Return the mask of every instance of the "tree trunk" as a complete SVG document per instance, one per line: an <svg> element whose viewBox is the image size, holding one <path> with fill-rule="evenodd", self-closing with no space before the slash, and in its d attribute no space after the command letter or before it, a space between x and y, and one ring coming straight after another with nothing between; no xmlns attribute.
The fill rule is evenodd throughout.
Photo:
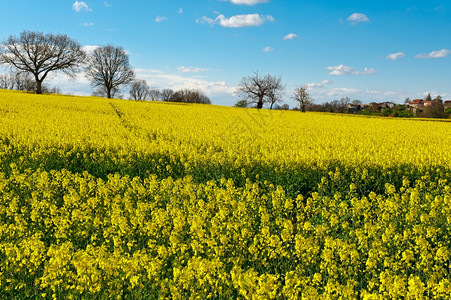
<svg viewBox="0 0 451 300"><path fill-rule="evenodd" d="M42 81L38 80L36 80L36 94L42 94Z"/></svg>
<svg viewBox="0 0 451 300"><path fill-rule="evenodd" d="M260 109L263 107L263 97L259 97L259 101L257 103L257 108Z"/></svg>
<svg viewBox="0 0 451 300"><path fill-rule="evenodd" d="M111 99L111 88L107 88L107 98L110 99Z"/></svg>

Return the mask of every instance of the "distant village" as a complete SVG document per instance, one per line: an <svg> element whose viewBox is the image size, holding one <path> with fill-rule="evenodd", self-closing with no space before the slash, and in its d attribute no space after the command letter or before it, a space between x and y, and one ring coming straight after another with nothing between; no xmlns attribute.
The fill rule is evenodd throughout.
<svg viewBox="0 0 451 300"><path fill-rule="evenodd" d="M407 98L404 104L400 105L393 102L379 102L381 103L372 102L368 104L361 104L349 103L347 106L348 113L365 113L370 114L372 113L390 116L390 115L395 116L397 111L406 111L405 116L416 116L430 118L445 118L450 116L451 112L451 100L442 100L439 96L435 99L431 99L430 95L422 99L417 99L411 100Z"/></svg>
<svg viewBox="0 0 451 300"><path fill-rule="evenodd" d="M343 113L369 115L373 115L397 117L412 117L435 118L451 118L451 100L444 100L439 96L432 100L431 94L422 99L413 99L407 98L403 104L397 104L393 102L373 102L366 104L363 103L359 100L350 101L348 97L320 104L311 104L306 110L313 111Z"/></svg>

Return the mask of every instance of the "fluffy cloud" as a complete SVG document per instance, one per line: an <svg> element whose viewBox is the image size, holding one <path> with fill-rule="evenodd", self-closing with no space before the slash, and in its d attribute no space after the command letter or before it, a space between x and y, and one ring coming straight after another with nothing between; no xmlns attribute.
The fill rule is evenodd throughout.
<svg viewBox="0 0 451 300"><path fill-rule="evenodd" d="M73 10L77 11L75 12L86 11L92 11L86 3L82 1L75 1L72 6Z"/></svg>
<svg viewBox="0 0 451 300"><path fill-rule="evenodd" d="M205 16L200 17L202 18L196 20L197 23L204 24L213 25L215 24L215 20L212 19Z"/></svg>
<svg viewBox="0 0 451 300"><path fill-rule="evenodd" d="M363 22L370 22L370 20L365 14L359 13L352 13L347 19L347 21L351 23L351 24L355 24Z"/></svg>
<svg viewBox="0 0 451 300"><path fill-rule="evenodd" d="M268 46L264 48L263 51L264 52L270 52L274 50L275 49Z"/></svg>
<svg viewBox="0 0 451 300"><path fill-rule="evenodd" d="M136 77L147 81L152 88L164 89L169 88L174 90L185 89L197 89L201 90L211 97L213 102L217 104L229 105L236 100L234 93L236 90L236 86L230 86L224 81L209 81L208 79L185 75L187 73L179 74L172 74L161 70L149 69L135 69ZM50 74L46 84L51 87L56 86L66 93L83 96L87 96L92 94L92 87L89 82L84 73L78 73L74 79L63 73L59 74ZM85 46L84 49L94 49L98 46ZM124 96L128 96L128 90L123 90Z"/></svg>
<svg viewBox="0 0 451 300"><path fill-rule="evenodd" d="M80 24L80 25L87 27L93 26L95 24L91 22L85 22Z"/></svg>
<svg viewBox="0 0 451 300"><path fill-rule="evenodd" d="M406 97L411 96L411 93L401 90L394 91L388 90L381 90L361 89L350 87L345 87L329 88L328 83L322 87L318 88L311 88L309 91L312 96L316 101L316 103L329 102L333 100L342 98L343 97L349 97L352 99L357 99L361 100L365 103L374 102L392 101L402 103ZM306 86L312 85L316 85L318 84L314 83ZM321 85L319 82L318 85Z"/></svg>
<svg viewBox="0 0 451 300"><path fill-rule="evenodd" d="M255 5L261 3L267 3L271 0L230 0L231 3L238 5L248 5L250 6Z"/></svg>
<svg viewBox="0 0 451 300"><path fill-rule="evenodd" d="M167 20L167 17L166 16L162 16L158 15L155 19L155 22L159 23Z"/></svg>
<svg viewBox="0 0 451 300"><path fill-rule="evenodd" d="M393 53L388 55L386 58L388 60L396 60L402 58L406 56L405 53L401 52L396 52L398 53Z"/></svg>
<svg viewBox="0 0 451 300"><path fill-rule="evenodd" d="M294 33L290 33L288 34L285 36L284 36L283 40L289 40L294 39L298 37L298 35Z"/></svg>
<svg viewBox="0 0 451 300"><path fill-rule="evenodd" d="M324 80L318 83L310 83L306 84L307 88L310 89L321 88L326 87L324 86L332 83L334 83L330 80Z"/></svg>
<svg viewBox="0 0 451 300"><path fill-rule="evenodd" d="M92 53L95 49L99 48L101 46L93 45L87 45L83 47L83 50L88 53Z"/></svg>
<svg viewBox="0 0 451 300"><path fill-rule="evenodd" d="M444 97L448 97L449 96L445 93L439 93L435 91L427 91L422 94L425 96L426 96L430 94L433 99L437 97L438 96L442 96L440 97L447 99Z"/></svg>
<svg viewBox="0 0 451 300"><path fill-rule="evenodd" d="M213 25L218 24L224 27L233 28L248 27L255 26L259 26L263 24L268 21L273 23L274 19L271 15L266 16L258 14L235 15L230 17L231 18L226 18L224 15L220 14L214 20L210 18L204 16L196 21L197 23Z"/></svg>
<svg viewBox="0 0 451 300"><path fill-rule="evenodd" d="M170 74L160 70L148 69L136 69L135 71L138 77L147 80L151 86L157 87L161 89L170 88L174 90L185 89L198 89L204 91L208 95L226 95L231 96L235 91L236 87L228 86L225 81L209 81L201 78L195 77L183 76L179 74Z"/></svg>
<svg viewBox="0 0 451 300"><path fill-rule="evenodd" d="M359 71L352 68L348 66L342 64L340 65L327 67L326 70L330 70L329 75L334 75L338 76L347 75L365 75L374 73L378 70L371 68L364 68L364 70L363 71Z"/></svg>
<svg viewBox="0 0 451 300"><path fill-rule="evenodd" d="M425 54L419 54L414 57L419 58L426 59L433 58L442 58L448 56L450 53L451 55L451 51L446 49L442 49L442 50L433 51L429 53Z"/></svg>
<svg viewBox="0 0 451 300"><path fill-rule="evenodd" d="M178 10L178 14L182 14L183 12L183 8L181 8Z"/></svg>
<svg viewBox="0 0 451 300"><path fill-rule="evenodd" d="M181 66L177 68L177 70L183 73L194 73L205 72L209 70L209 68L191 67L190 67Z"/></svg>
<svg viewBox="0 0 451 300"><path fill-rule="evenodd" d="M347 96L345 95L360 93L361 91L357 89L353 88L335 88L327 92L327 95L330 96Z"/></svg>

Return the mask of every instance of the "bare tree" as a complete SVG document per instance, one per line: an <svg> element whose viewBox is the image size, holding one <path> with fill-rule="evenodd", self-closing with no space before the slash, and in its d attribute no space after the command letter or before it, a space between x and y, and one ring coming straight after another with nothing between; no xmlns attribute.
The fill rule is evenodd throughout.
<svg viewBox="0 0 451 300"><path fill-rule="evenodd" d="M174 91L171 89L163 89L160 94L161 100L167 102L167 101L171 101L172 95L173 97Z"/></svg>
<svg viewBox="0 0 451 300"><path fill-rule="evenodd" d="M6 40L2 42L2 47L0 47L0 60L20 72L27 72L32 74L36 83L36 94L42 94L42 84L50 72L57 71L62 71L72 77L77 73L86 56L80 44L66 35L58 34L44 34L40 32L23 31L18 37L12 35Z"/></svg>
<svg viewBox="0 0 451 300"><path fill-rule="evenodd" d="M150 93L150 89L146 81L138 79L138 80L133 81L131 88L129 92L130 94L130 98L134 100L144 100L148 99Z"/></svg>
<svg viewBox="0 0 451 300"><path fill-rule="evenodd" d="M36 91L36 85L32 76L30 73L18 72L19 73L0 74L0 89L20 90L29 92ZM42 86L42 91L45 91L45 86Z"/></svg>
<svg viewBox="0 0 451 300"><path fill-rule="evenodd" d="M281 78L272 76L268 74L261 78L257 72L252 76L243 77L237 88L237 93L242 99L246 99L250 103L256 103L258 110L262 108L264 104L268 102L271 103L271 107L279 98L285 87L281 83Z"/></svg>
<svg viewBox="0 0 451 300"><path fill-rule="evenodd" d="M149 100L156 101L160 101L162 100L161 93L159 89L149 89L149 97L148 95Z"/></svg>
<svg viewBox="0 0 451 300"><path fill-rule="evenodd" d="M13 74L0 74L0 89L4 89L13 90L15 87L15 82Z"/></svg>
<svg viewBox="0 0 451 300"><path fill-rule="evenodd" d="M94 92L92 94L92 95L98 97L108 98L108 93L107 89L103 86L101 86L92 91ZM119 99L124 97L122 96L124 95L120 94L120 90L118 88L114 88L110 90L110 98L117 98Z"/></svg>
<svg viewBox="0 0 451 300"><path fill-rule="evenodd" d="M194 89L183 89L177 91L173 93L169 100L171 102L193 103L207 104L211 104L211 102L209 98L202 91Z"/></svg>
<svg viewBox="0 0 451 300"><path fill-rule="evenodd" d="M270 105L270 109L272 110L273 109L273 105L278 102L282 102L282 97L285 87L281 82L281 77L272 77L268 80L271 82L270 88L268 92L267 99L267 101Z"/></svg>
<svg viewBox="0 0 451 300"><path fill-rule="evenodd" d="M22 72L23 73L13 73L13 77L15 81L15 89L18 90L30 92L36 91L36 84L31 74ZM43 88L42 85L41 88Z"/></svg>
<svg viewBox="0 0 451 300"><path fill-rule="evenodd" d="M342 113L346 113L347 111L347 107L350 102L351 104L351 101L349 97L342 97L339 101L339 112Z"/></svg>
<svg viewBox="0 0 451 300"><path fill-rule="evenodd" d="M94 87L100 87L106 94L106 98L112 98L114 90L118 91L121 86L129 84L134 80L134 72L129 63L129 58L127 52L121 47L117 47L110 45L96 48L90 56L88 57L86 69L86 75Z"/></svg>
<svg viewBox="0 0 451 300"><path fill-rule="evenodd" d="M307 106L311 105L313 102L313 100L307 90L307 86L305 85L303 85L295 89L294 93L292 98L299 103L299 107L300 111L305 112Z"/></svg>

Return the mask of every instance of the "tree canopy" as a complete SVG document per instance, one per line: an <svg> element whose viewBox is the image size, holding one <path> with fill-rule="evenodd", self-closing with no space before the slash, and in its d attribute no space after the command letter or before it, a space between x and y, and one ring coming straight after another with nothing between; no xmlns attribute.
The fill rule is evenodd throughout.
<svg viewBox="0 0 451 300"><path fill-rule="evenodd" d="M66 35L27 31L22 31L19 36L9 36L9 38L2 42L2 47L0 47L0 62L6 63L12 68L20 72L26 72L32 74L36 83L36 94L42 94L42 84L50 72L61 71L70 76L74 76L79 70L86 56L80 44Z"/></svg>
<svg viewBox="0 0 451 300"><path fill-rule="evenodd" d="M118 91L121 86L129 84L135 79L134 71L133 70L129 63L129 58L127 53L123 48L110 45L97 48L88 57L86 68L86 76L94 87L97 87L105 92L107 98L112 98L114 90Z"/></svg>

